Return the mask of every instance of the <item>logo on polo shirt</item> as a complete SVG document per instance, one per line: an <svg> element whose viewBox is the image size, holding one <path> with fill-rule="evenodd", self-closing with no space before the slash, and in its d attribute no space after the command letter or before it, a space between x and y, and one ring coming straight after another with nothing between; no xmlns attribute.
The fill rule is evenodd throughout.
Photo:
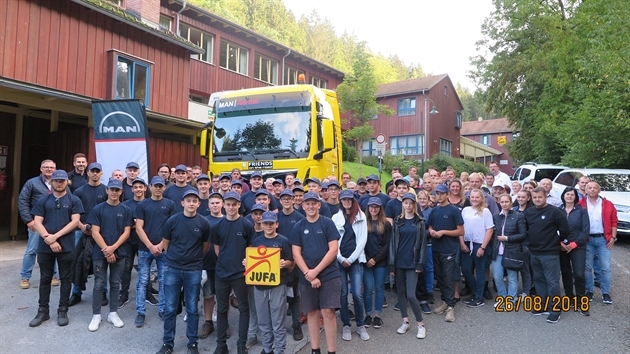
<svg viewBox="0 0 630 354"><path fill-rule="evenodd" d="M304 234L309 234L309 230L307 229L305 229L304 232Z"/></svg>
<svg viewBox="0 0 630 354"><path fill-rule="evenodd" d="M122 217L123 216L122 213L118 213L117 216L118 217Z"/></svg>
<svg viewBox="0 0 630 354"><path fill-rule="evenodd" d="M318 235L319 234L323 233L323 231L321 230L317 230Z"/></svg>
<svg viewBox="0 0 630 354"><path fill-rule="evenodd" d="M194 230L195 232L199 232L201 230L199 228L195 228Z"/></svg>
<svg viewBox="0 0 630 354"><path fill-rule="evenodd" d="M542 215L541 218L542 219L544 220L546 217L545 215Z"/></svg>

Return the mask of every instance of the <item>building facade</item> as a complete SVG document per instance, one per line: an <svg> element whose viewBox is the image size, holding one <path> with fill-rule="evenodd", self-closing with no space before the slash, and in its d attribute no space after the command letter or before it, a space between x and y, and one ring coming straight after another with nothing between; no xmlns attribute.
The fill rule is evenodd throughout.
<svg viewBox="0 0 630 354"><path fill-rule="evenodd" d="M501 171L506 173L511 176L518 167L509 155L507 148L507 144L515 139L519 134L511 128L507 118L484 120L480 118L476 121L463 122L461 132L461 136L496 150L495 154L489 156L477 157L476 161L484 163L492 161L497 161Z"/></svg>

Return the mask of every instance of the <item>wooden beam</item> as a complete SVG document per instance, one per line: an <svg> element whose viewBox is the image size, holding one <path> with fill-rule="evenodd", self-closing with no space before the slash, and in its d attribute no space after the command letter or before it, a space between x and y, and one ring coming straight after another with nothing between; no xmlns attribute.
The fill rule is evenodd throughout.
<svg viewBox="0 0 630 354"><path fill-rule="evenodd" d="M51 133L56 132L58 131L59 121L59 111L54 110L52 111L51 111L50 130Z"/></svg>
<svg viewBox="0 0 630 354"><path fill-rule="evenodd" d="M190 136L196 137L199 133L197 130L178 127L152 121L148 120L148 128L157 130L162 131L168 133L175 133Z"/></svg>
<svg viewBox="0 0 630 354"><path fill-rule="evenodd" d="M38 96L29 95L23 92L10 92L6 91L1 93L4 101L14 102L26 106L44 109L55 110L62 112L74 114L76 115L87 116L91 114L91 107L75 103L65 102L58 100L50 102Z"/></svg>
<svg viewBox="0 0 630 354"><path fill-rule="evenodd" d="M13 240L18 234L18 220L19 216L18 207L18 199L20 191L20 186L17 181L21 181L21 166L23 143L23 122L25 113L23 112L16 114L15 139L13 149L14 149L13 156L12 176L13 184L12 182L11 203L11 215L9 233Z"/></svg>

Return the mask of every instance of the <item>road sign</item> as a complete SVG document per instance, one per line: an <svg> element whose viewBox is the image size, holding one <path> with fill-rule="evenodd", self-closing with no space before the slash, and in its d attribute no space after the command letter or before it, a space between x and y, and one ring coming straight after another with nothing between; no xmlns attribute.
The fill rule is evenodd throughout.
<svg viewBox="0 0 630 354"><path fill-rule="evenodd" d="M383 134L379 134L376 136L376 140L377 144L384 144L385 142L385 136Z"/></svg>
<svg viewBox="0 0 630 354"><path fill-rule="evenodd" d="M381 152L381 155L384 155L385 153L386 147L386 143L378 143L377 141L376 148L375 146L377 152Z"/></svg>

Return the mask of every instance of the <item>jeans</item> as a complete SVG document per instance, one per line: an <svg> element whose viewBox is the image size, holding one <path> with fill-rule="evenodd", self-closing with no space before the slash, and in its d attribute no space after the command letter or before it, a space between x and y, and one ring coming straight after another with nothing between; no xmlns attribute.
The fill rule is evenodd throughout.
<svg viewBox="0 0 630 354"><path fill-rule="evenodd" d="M56 261L59 267L60 285L60 290L59 309L67 309L70 295L71 285L72 264L74 257L74 252L65 252L63 253L37 253L37 259L40 269L39 302L39 307L49 308L50 295L51 291L51 283L55 262Z"/></svg>
<svg viewBox="0 0 630 354"><path fill-rule="evenodd" d="M228 323L228 316L229 298L232 288L238 302L239 318L237 347L243 347L246 345L249 323L249 308L247 287L244 276L236 279L223 281L224 280L215 279L216 287L216 293L215 298L217 302L217 348L227 348L226 339L226 331Z"/></svg>
<svg viewBox="0 0 630 354"><path fill-rule="evenodd" d="M593 269L593 260L596 254L601 267L601 288L602 294L610 294L610 290L612 277L611 262L611 250L606 248L606 241L605 237L590 237L587 243L586 263L585 270L586 292L593 292L593 288L594 284L592 271Z"/></svg>
<svg viewBox="0 0 630 354"><path fill-rule="evenodd" d="M164 327L163 344L173 347L176 330L176 321L178 305L180 301L180 294L183 286L184 291L187 320L186 325L186 335L188 339L188 347L198 342L198 329L199 321L198 300L201 284L202 270L182 270L165 266L164 275L164 301L165 305L164 318Z"/></svg>
<svg viewBox="0 0 630 354"><path fill-rule="evenodd" d="M447 253L433 252L433 256L435 272L441 294L441 300L445 302L449 307L454 307L456 303L454 296L454 279L453 279L455 264L456 253Z"/></svg>
<svg viewBox="0 0 630 354"><path fill-rule="evenodd" d="M136 288L136 310L137 314L146 315L146 307L145 303L150 274L150 265L153 259L157 265L158 271L158 277L160 300L158 304L158 313L165 313L165 303L163 295L164 293L164 281L166 265L166 259L163 253L157 256L153 256L149 251L138 250L138 280Z"/></svg>
<svg viewBox="0 0 630 354"><path fill-rule="evenodd" d="M363 264L356 261L348 267L343 267L340 263L339 268L339 272L341 276L340 318L343 326L351 326L350 322L348 302L348 276L350 279L351 290L354 302L355 317L357 327L364 326L364 304L362 291L363 275Z"/></svg>
<svg viewBox="0 0 630 354"><path fill-rule="evenodd" d="M482 299L486 280L485 274L487 254L484 252L483 256L479 257L477 255L477 251L481 248L481 243L473 243L472 253L461 253L461 261L462 271L467 283L476 299ZM475 269L476 277L473 274L473 264Z"/></svg>
<svg viewBox="0 0 630 354"><path fill-rule="evenodd" d="M558 254L552 255L537 255L530 252L533 279L537 293L542 299L543 304L546 303L546 298L549 297L560 296L561 294L559 280L560 282L560 262ZM544 312L549 309L543 309Z"/></svg>
<svg viewBox="0 0 630 354"><path fill-rule="evenodd" d="M125 247L126 252L125 263L121 279L122 284L121 285L120 295L128 298L131 279L131 274L133 267L134 260L136 256L138 249L138 245L134 245L127 242L121 247Z"/></svg>
<svg viewBox="0 0 630 354"><path fill-rule="evenodd" d="M586 292L585 289L585 273L586 251L586 247L580 247L573 250L569 253L564 252L560 252L560 265L565 295L572 297L576 295L579 296L584 296ZM574 290L574 285L575 287L575 293Z"/></svg>
<svg viewBox="0 0 630 354"><path fill-rule="evenodd" d="M426 284L426 289L427 293L432 294L434 290L434 283L435 279L434 266L432 249L431 244L428 244L426 257L426 261L424 267L425 280Z"/></svg>
<svg viewBox="0 0 630 354"><path fill-rule="evenodd" d="M601 283L601 266L598 258L596 253L593 260L593 265L594 281L598 283Z"/></svg>
<svg viewBox="0 0 630 354"><path fill-rule="evenodd" d="M423 322L421 307L415 295L418 278L418 273L415 272L415 269L407 269L395 268L395 275L397 286L397 291L398 301L402 318L407 318L408 316L406 303L409 302L417 322Z"/></svg>
<svg viewBox="0 0 630 354"><path fill-rule="evenodd" d="M257 313L257 318L262 340L262 345L265 353L273 352L275 346L275 353L283 354L286 346L286 328L284 325L284 318L286 314L287 305L286 298L287 289L286 285L281 285L262 290L254 289L255 306Z"/></svg>
<svg viewBox="0 0 630 354"><path fill-rule="evenodd" d="M121 282L121 277L124 266L125 259L122 258L113 263L108 263L106 259L97 260L93 260L94 279L94 285L92 299L92 306L93 314L97 315L101 314L101 304L103 293L103 289L107 279L107 269L109 268L110 272L109 277L110 291L111 301L109 301L109 312L117 312L117 305Z"/></svg>
<svg viewBox="0 0 630 354"><path fill-rule="evenodd" d="M504 268L501 263L504 255L497 255L495 260L491 264L492 271L494 280L497 290L498 295L503 297L507 296L511 296L515 299L517 295L518 291L518 272L513 270L507 269L508 284L507 291L503 277L504 272Z"/></svg>
<svg viewBox="0 0 630 354"><path fill-rule="evenodd" d="M386 277L388 274L388 270L386 266L381 267L377 266L372 267L363 267L363 289L364 287L363 296L365 312L369 316L382 314L382 307L385 296L385 290L384 286ZM374 291L374 306L372 299L372 294Z"/></svg>

